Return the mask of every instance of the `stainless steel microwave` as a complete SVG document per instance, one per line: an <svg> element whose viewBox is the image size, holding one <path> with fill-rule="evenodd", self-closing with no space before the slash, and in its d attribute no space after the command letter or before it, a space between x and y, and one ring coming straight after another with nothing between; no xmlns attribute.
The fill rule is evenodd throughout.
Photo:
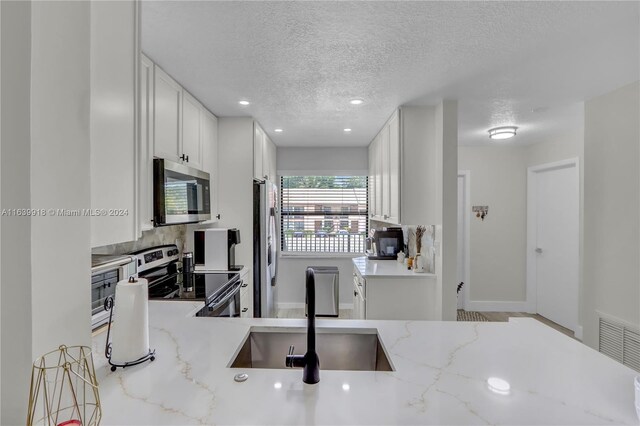
<svg viewBox="0 0 640 426"><path fill-rule="evenodd" d="M153 190L154 226L161 226L188 223L202 222L211 219L211 207L210 202L211 198L210 175L205 172L174 162L162 159L154 159L153 168Z"/></svg>

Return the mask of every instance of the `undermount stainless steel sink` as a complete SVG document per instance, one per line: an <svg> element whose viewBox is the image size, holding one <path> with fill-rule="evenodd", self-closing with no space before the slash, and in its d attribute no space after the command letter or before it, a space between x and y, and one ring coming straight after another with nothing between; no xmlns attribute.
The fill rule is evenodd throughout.
<svg viewBox="0 0 640 426"><path fill-rule="evenodd" d="M321 328L316 330L316 348L320 362L320 370L390 371L394 371L385 351L376 329L359 329L347 330L341 329ZM295 345L295 354L304 354L306 350L306 329L300 328L253 327L247 337L240 346L228 367L233 368L249 368L286 369L285 360L290 346Z"/></svg>

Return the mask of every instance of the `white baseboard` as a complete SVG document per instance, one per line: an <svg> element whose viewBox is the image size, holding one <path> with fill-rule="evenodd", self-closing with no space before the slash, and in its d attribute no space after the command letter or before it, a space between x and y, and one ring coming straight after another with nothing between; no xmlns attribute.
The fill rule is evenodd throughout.
<svg viewBox="0 0 640 426"><path fill-rule="evenodd" d="M305 305L304 303L278 303L277 302L276 307L278 310L297 309L304 309ZM353 309L353 303L340 303L339 305L339 309Z"/></svg>
<svg viewBox="0 0 640 426"><path fill-rule="evenodd" d="M486 311L495 312L527 312L527 301L467 301L465 304L465 310L469 311L488 312Z"/></svg>

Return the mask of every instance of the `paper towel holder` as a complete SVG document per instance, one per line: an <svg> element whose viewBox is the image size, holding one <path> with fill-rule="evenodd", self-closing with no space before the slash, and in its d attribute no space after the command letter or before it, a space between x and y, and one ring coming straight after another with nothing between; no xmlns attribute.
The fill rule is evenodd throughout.
<svg viewBox="0 0 640 426"><path fill-rule="evenodd" d="M127 362L120 364L112 363L111 358L112 347L110 339L110 335L112 322L114 299L112 295L106 298L104 305L104 310L110 311L105 348L105 356L108 360L108 362L111 366L111 371L114 372L119 367L125 368L129 366L137 365L147 361L155 361L155 350L149 349L148 353L142 357L136 360ZM136 282L135 278L131 277L129 279L130 283Z"/></svg>

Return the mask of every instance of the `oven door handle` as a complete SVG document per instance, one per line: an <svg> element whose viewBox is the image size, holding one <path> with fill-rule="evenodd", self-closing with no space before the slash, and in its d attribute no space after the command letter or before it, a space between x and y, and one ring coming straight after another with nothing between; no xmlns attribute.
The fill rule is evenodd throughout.
<svg viewBox="0 0 640 426"><path fill-rule="evenodd" d="M226 292L218 298L213 300L209 306L209 310L215 310L222 306L230 299L236 295L239 291L244 281L240 280L234 286L231 290Z"/></svg>

